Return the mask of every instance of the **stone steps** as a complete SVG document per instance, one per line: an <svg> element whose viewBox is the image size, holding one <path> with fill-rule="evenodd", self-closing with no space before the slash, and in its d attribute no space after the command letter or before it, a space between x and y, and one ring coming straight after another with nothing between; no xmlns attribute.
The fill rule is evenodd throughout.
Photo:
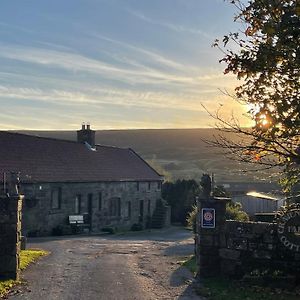
<svg viewBox="0 0 300 300"><path fill-rule="evenodd" d="M153 214L151 222L151 228L159 229L164 227L164 226L166 219L167 211L167 207L165 203L161 199L157 201L156 208Z"/></svg>

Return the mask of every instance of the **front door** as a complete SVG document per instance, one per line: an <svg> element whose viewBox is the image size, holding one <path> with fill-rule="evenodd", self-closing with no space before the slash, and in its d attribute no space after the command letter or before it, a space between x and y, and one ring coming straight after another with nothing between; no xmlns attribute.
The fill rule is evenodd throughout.
<svg viewBox="0 0 300 300"><path fill-rule="evenodd" d="M93 207L93 194L88 194L88 220L90 232L92 229L92 223Z"/></svg>

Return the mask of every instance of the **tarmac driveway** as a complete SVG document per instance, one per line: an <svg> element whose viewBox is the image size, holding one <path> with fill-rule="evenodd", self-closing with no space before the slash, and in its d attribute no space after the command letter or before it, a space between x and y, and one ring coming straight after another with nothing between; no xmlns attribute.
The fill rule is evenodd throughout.
<svg viewBox="0 0 300 300"><path fill-rule="evenodd" d="M185 268L180 266L179 261L194 252L193 238L190 232L184 229L176 227L172 227L165 230L154 230L150 232L130 233L123 235L103 236L72 236L57 238L36 238L29 241L28 248L42 248L52 253L28 268L22 275L27 284L14 289L9 299L51 300L58 299L62 300L93 299L131 299L152 299L200 299L194 294L191 284L193 280L192 274Z"/></svg>

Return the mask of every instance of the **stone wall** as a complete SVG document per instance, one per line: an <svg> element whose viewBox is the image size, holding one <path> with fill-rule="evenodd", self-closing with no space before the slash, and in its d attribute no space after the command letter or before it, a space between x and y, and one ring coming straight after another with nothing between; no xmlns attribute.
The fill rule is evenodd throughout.
<svg viewBox="0 0 300 300"><path fill-rule="evenodd" d="M161 198L161 191L157 182L151 182L149 187L149 182L139 182L138 187L136 182L96 182L92 183L54 183L32 184L23 184L22 188L22 192L25 196L24 204L23 221L24 234L39 235L51 235L52 229L60 225L64 226L68 224L68 216L76 214L75 207L75 201L76 195L81 194L81 209L80 214L87 214L89 209L88 206L88 194L92 195L92 219L91 230L94 232L100 231L103 227L111 226L128 229L132 224L141 222L145 225L155 209L156 201ZM111 216L109 213L109 205L113 198L120 198L120 216ZM60 208L53 208L51 204L51 194L53 189L61 188L61 199ZM143 201L143 216L140 215L141 211L141 201ZM101 200L98 198L101 192Z"/></svg>
<svg viewBox="0 0 300 300"><path fill-rule="evenodd" d="M12 279L19 280L19 260L21 233L21 220L22 200L22 196L8 197L4 196L0 196L0 279Z"/></svg>
<svg viewBox="0 0 300 300"><path fill-rule="evenodd" d="M198 218L196 240L196 253L199 270L199 275L202 277L217 276L221 274L225 276L235 276L240 277L244 274L255 269L267 269L280 270L297 276L299 280L300 270L300 247L296 247L292 250L287 247L279 240L277 223L251 222L225 221L225 213L226 201L214 199L198 201ZM201 217L201 210L203 207L215 209L216 217L216 224L215 228L202 228L200 223ZM300 224L293 224L299 227Z"/></svg>
<svg viewBox="0 0 300 300"><path fill-rule="evenodd" d="M226 221L224 233L224 244L222 244L219 250L219 255L221 262L221 272L225 275L232 275L236 276L241 275L256 268L260 269L261 267L282 270L289 273L300 274L300 252L292 251L285 247L279 240L277 232L277 223L248 222Z"/></svg>

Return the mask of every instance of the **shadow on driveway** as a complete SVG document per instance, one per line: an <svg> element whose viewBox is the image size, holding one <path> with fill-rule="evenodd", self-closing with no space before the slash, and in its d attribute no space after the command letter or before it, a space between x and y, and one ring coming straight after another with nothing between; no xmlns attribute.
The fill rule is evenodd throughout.
<svg viewBox="0 0 300 300"><path fill-rule="evenodd" d="M191 231L187 230L184 227L172 226L167 228L161 229L154 229L135 232L131 231L126 232L122 233L111 234L107 233L87 234L70 235L60 236L38 237L27 238L29 244L40 243L55 241L59 241L75 239L86 239L86 238L110 240L122 240L134 241L132 240L141 241L169 241L180 241L192 237Z"/></svg>

